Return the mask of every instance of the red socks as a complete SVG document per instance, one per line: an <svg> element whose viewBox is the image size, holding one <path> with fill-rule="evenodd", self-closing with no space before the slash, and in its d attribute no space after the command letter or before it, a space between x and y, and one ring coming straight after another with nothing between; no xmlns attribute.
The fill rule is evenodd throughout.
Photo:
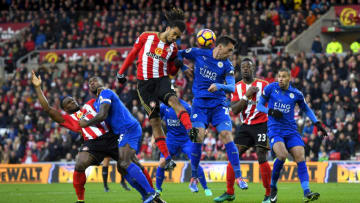
<svg viewBox="0 0 360 203"><path fill-rule="evenodd" d="M162 154L164 155L165 159L168 159L166 158L170 156L168 155L170 155L165 141L165 137L163 136L159 136L161 137L155 138L155 142L159 149Z"/></svg>
<svg viewBox="0 0 360 203"><path fill-rule="evenodd" d="M143 172L151 187L154 188L153 185L152 179L151 178L147 170L145 169L147 168L144 168Z"/></svg>
<svg viewBox="0 0 360 203"><path fill-rule="evenodd" d="M190 130L192 127L191 120L190 122L190 117L189 113L185 110L182 111L181 110L177 116L182 124L183 124L186 129L186 130Z"/></svg>
<svg viewBox="0 0 360 203"><path fill-rule="evenodd" d="M86 182L86 177L85 172L82 172L74 171L73 178L73 186L75 189L76 194L78 198L78 200L84 200L84 196L85 190L84 186Z"/></svg>
<svg viewBox="0 0 360 203"><path fill-rule="evenodd" d="M271 175L271 169L269 164L267 163L269 162L265 162L258 165L260 165L260 171L262 179L263 185L263 186L266 190L266 196L269 196L270 194Z"/></svg>
<svg viewBox="0 0 360 203"><path fill-rule="evenodd" d="M235 175L234 171L230 162L228 162L227 169L227 174L226 179L227 185L227 189L226 193L230 195L233 195L234 193L234 189Z"/></svg>

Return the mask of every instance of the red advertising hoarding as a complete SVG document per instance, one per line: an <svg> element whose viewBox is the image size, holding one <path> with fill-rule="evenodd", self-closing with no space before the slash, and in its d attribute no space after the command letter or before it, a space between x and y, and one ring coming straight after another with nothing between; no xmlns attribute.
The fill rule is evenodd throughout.
<svg viewBox="0 0 360 203"><path fill-rule="evenodd" d="M335 6L335 9L336 17L338 17L343 26L351 26L360 25L360 5L347 5L345 6Z"/></svg>
<svg viewBox="0 0 360 203"><path fill-rule="evenodd" d="M40 55L40 62L42 62L46 61L51 63L55 63L58 62L61 56L66 60L73 61L78 60L85 56L91 61L93 61L96 57L100 57L102 59L100 60L110 61L110 62L117 59L122 59L126 58L126 57L131 50L131 47L110 47L108 48L103 48L81 49L71 49L49 50L45 50L39 51Z"/></svg>
<svg viewBox="0 0 360 203"><path fill-rule="evenodd" d="M30 25L30 23L1 23L0 26L0 30L1 36L0 41L4 41L10 39L20 32L23 29Z"/></svg>

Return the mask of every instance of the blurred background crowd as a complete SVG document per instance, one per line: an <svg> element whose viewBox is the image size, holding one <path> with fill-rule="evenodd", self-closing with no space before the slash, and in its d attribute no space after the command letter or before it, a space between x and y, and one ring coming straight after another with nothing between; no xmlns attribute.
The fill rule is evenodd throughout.
<svg viewBox="0 0 360 203"><path fill-rule="evenodd" d="M167 0L155 0L151 1L139 0L130 1L124 0L87 1L83 0L51 1L32 0L26 1L16 1L0 0L0 23L13 22L29 22L30 26L19 38L7 41L0 49L0 56L7 58L6 70L10 74L0 86L0 163L26 163L52 161L73 161L82 142L81 135L61 127L50 119L42 110L31 85L30 72L23 64L16 66L16 60L33 50L46 49L60 49L131 46L140 33L147 30L163 30L165 25L163 16ZM351 159L360 147L360 97L359 93L360 81L360 55L352 52L341 55L325 55L323 50L316 55L301 53L294 56L281 51L275 55L270 54L264 59L252 57L256 64L256 77L274 82L277 71L282 67L291 68L292 84L304 93L305 99L329 132L329 136L323 139L319 136L316 128L298 108L296 112L296 120L305 143L306 159L310 161L343 160ZM187 29L181 40L181 48L196 46L194 33L203 28L211 28L218 36L226 34L238 39L237 51L232 59L236 72L236 81L241 80L239 64L243 56L247 55L251 47L265 47L271 54L273 47L285 45L312 24L334 3L357 3L353 1L328 1L324 0L308 1L267 1L200 0L196 1L173 1L185 11ZM92 97L88 90L87 80L92 76L100 76L109 87L117 92L121 99L141 124L143 129L143 138L139 158L143 160L158 160L159 152L153 142L151 129L148 118L139 101L136 90L135 65L128 70L129 81L124 85L119 85L114 77L123 60L104 61L98 58L91 62L88 58L84 57L76 61L62 60L66 69L61 69L55 63L50 66L39 65L36 71L43 80L43 90L51 105L60 110L60 96L70 95L76 98L81 105ZM203 148L202 160L226 160L225 146L219 139L215 128L209 126ZM191 88L192 82L180 72L172 79L180 97L191 104L192 95ZM256 160L256 155L252 148L243 155L242 160ZM233 134L237 133L241 124L238 116L233 115ZM182 153L178 159L186 158Z"/></svg>

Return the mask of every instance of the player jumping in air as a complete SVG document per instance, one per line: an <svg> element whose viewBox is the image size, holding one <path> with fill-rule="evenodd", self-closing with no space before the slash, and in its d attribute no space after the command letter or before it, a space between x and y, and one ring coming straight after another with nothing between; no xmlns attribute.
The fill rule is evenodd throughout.
<svg viewBox="0 0 360 203"><path fill-rule="evenodd" d="M277 182L280 176L280 172L289 153L290 152L298 166L298 174L304 194L303 200L306 202L317 200L320 196L320 194L315 192L311 192L309 186L309 176L305 160L304 143L298 131L294 116L294 110L296 103L301 108L322 133L323 136L327 136L326 130L322 126L321 122L317 120L317 119L313 112L306 103L303 94L297 89L290 85L290 70L286 68L281 68L278 73L278 82L270 84L265 88L257 108L260 112L268 113L268 134L271 148L275 153L277 158L274 163L271 180L271 193L270 198L271 202L277 202ZM264 107L267 102L268 107Z"/></svg>
<svg viewBox="0 0 360 203"><path fill-rule="evenodd" d="M255 146L259 164L260 166L260 171L264 187L266 191L263 203L270 203L270 191L271 169L267 161L266 157L269 146L267 134L267 114L260 112L256 109L257 102L260 100L261 94L268 82L260 79L254 78L255 65L251 59L246 58L241 61L241 70L242 80L235 84L235 91L232 95L232 102L231 107L233 112L239 115L242 124L239 133L235 135L234 141L238 148L240 157L249 148ZM215 202L231 201L235 199L234 191L234 187L235 176L234 171L230 163L228 163L227 170L227 191L222 195L214 199Z"/></svg>
<svg viewBox="0 0 360 203"><path fill-rule="evenodd" d="M222 36L217 40L215 48L209 49L191 48L179 51L179 60L183 57L188 59L194 62L194 78L192 90L194 96L191 117L192 124L199 131L197 136L191 137L193 143L191 155L192 176L189 187L192 190L197 190L198 176L198 168L201 156L201 149L205 134L205 130L210 123L216 127L219 133L219 137L225 145L229 160L235 172L236 182L241 189L247 189L248 186L241 176L239 156L238 150L233 141L232 134L232 124L229 114L229 110L226 98L226 93L231 93L235 91L234 69L229 59L228 59L233 53L236 41L230 37L226 36ZM186 65L182 67L183 71L186 69Z"/></svg>
<svg viewBox="0 0 360 203"><path fill-rule="evenodd" d="M166 137L167 135L166 142L171 156L175 156L181 151L186 154L189 159L191 158L191 151L192 143L190 139L184 126L180 122L177 117L175 111L170 107L164 104L160 104L160 114L162 119L166 124L166 132L167 130ZM162 192L162 184L165 177L164 174L164 170L165 160L162 154L161 155L159 166L157 169L156 176L156 187L158 192ZM201 166L199 166L198 171L198 176L201 184L204 190L206 196L212 196L212 193L210 189L208 189L207 184L205 177L204 172ZM191 112L191 108L189 104L182 100L180 100L181 104L185 107L188 112ZM197 190L192 192L199 192Z"/></svg>
<svg viewBox="0 0 360 203"><path fill-rule="evenodd" d="M124 62L117 75L118 80L121 84L126 82L125 72L130 65L132 64L136 57L138 57L137 66L137 89L140 100L144 108L149 116L156 144L166 160L165 170L173 169L177 164L172 160L166 145L164 132L161 126L160 111L160 101L167 105L172 107L175 111L177 116L188 132L192 134L196 133L195 129L192 129L192 126L188 112L186 110L181 104L175 93L171 88L171 83L168 76L168 70L174 68L178 49L175 42L178 38L179 39L185 29L184 16L183 10L173 8L166 16L168 23L164 32L144 32L138 37L131 51Z"/></svg>
<svg viewBox="0 0 360 203"><path fill-rule="evenodd" d="M97 125L105 120L109 124L114 134L119 135L119 163L118 161L119 170L122 170L125 178L129 184L137 190L142 196L144 203L154 202L152 201L162 202L159 196L150 184L151 182L134 160L135 155L138 150L142 134L142 130L139 123L131 114L119 98L118 95L111 90L105 88L102 80L98 77L92 77L89 81L89 88L97 97L94 106L97 113L96 116L89 120L80 120L79 123L81 127L85 127Z"/></svg>
<svg viewBox="0 0 360 203"><path fill-rule="evenodd" d="M95 126L81 128L78 122L81 118L82 120L93 118L96 114L94 106L95 98L89 101L81 108L73 97L66 97L61 100L61 108L67 113L64 114L49 106L48 102L41 89L41 78L36 76L34 72L32 72L32 82L35 88L36 93L40 103L45 112L51 117L51 119L58 123L62 126L76 132L80 132L83 137L84 142L77 156L73 178L73 184L78 199L77 203L83 203L84 201L86 177L85 173L85 169L92 165L99 165L106 156L112 157L114 160L118 160L119 154L118 155L117 138L109 129L106 123L102 122Z"/></svg>

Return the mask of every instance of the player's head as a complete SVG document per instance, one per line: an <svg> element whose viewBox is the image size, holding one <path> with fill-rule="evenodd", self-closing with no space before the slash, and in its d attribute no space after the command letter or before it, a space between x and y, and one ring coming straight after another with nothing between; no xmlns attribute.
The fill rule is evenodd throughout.
<svg viewBox="0 0 360 203"><path fill-rule="evenodd" d="M289 69L287 68L281 68L278 73L278 75L277 75L280 88L286 90L289 86L291 75L291 73Z"/></svg>
<svg viewBox="0 0 360 203"><path fill-rule="evenodd" d="M91 77L89 80L89 88L90 92L91 92L95 95L96 95L99 88L104 86L103 80L99 77L97 76L93 76L95 77Z"/></svg>
<svg viewBox="0 0 360 203"><path fill-rule="evenodd" d="M229 58L233 53L235 49L236 44L236 40L229 36L221 36L216 42L216 46L214 50L214 55L215 59L221 60L225 60Z"/></svg>
<svg viewBox="0 0 360 203"><path fill-rule="evenodd" d="M167 12L166 14L167 24L165 32L165 37L166 43L168 43L169 44L174 42L181 37L182 34L185 29L184 16L184 12L180 9L174 8Z"/></svg>
<svg viewBox="0 0 360 203"><path fill-rule="evenodd" d="M241 73L242 77L248 80L251 80L252 79L255 67L255 66L254 62L250 59L248 58L244 58L241 62L240 69L241 67Z"/></svg>
<svg viewBox="0 0 360 203"><path fill-rule="evenodd" d="M81 109L80 108L80 107L76 100L73 97L67 96L60 98L60 105L61 109L62 109L66 112L70 114L71 114Z"/></svg>

